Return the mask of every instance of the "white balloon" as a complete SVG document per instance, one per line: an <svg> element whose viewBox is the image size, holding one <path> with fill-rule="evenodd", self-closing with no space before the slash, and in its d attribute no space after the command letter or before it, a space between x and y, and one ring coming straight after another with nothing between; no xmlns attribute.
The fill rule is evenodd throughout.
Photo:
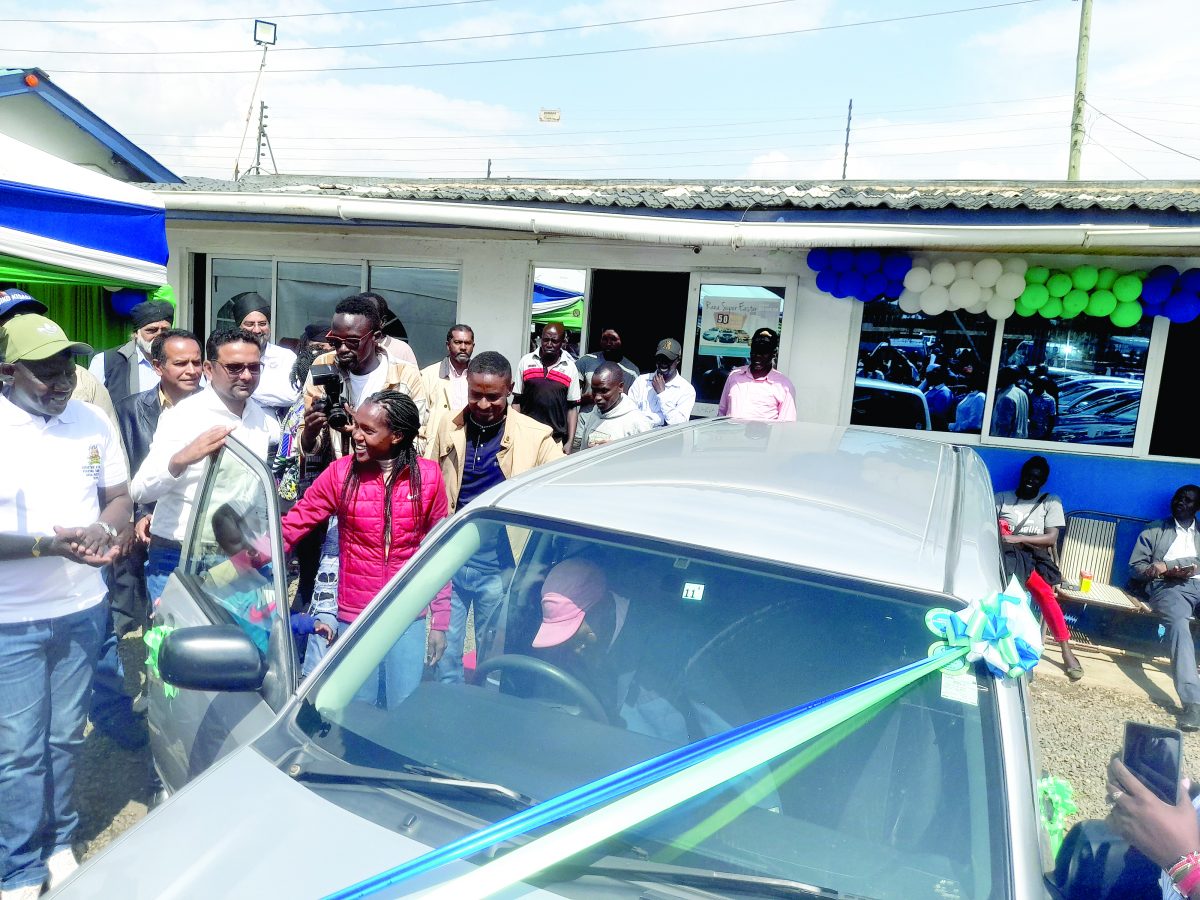
<svg viewBox="0 0 1200 900"><path fill-rule="evenodd" d="M898 300L898 305L901 310L908 314L915 314L921 310L921 295L914 291L905 289L901 294Z"/></svg>
<svg viewBox="0 0 1200 900"><path fill-rule="evenodd" d="M1024 275L1011 272L1004 272L997 281L994 289L996 298L1008 300L1014 300L1024 292L1026 285Z"/></svg>
<svg viewBox="0 0 1200 900"><path fill-rule="evenodd" d="M995 294L995 291L993 287L982 287L980 295L980 303L984 304L984 305L992 299ZM980 305L977 302L976 306Z"/></svg>
<svg viewBox="0 0 1200 900"><path fill-rule="evenodd" d="M996 295L986 306L986 312L993 320L1003 320L1012 316L1015 311L1015 301L1010 298L1003 298Z"/></svg>
<svg viewBox="0 0 1200 900"><path fill-rule="evenodd" d="M916 257L913 261L913 267L920 267L928 269L931 268L931 259L924 257Z"/></svg>
<svg viewBox="0 0 1200 900"><path fill-rule="evenodd" d="M961 260L955 263L956 276L960 278L968 278L972 277L974 269L974 264L969 260Z"/></svg>
<svg viewBox="0 0 1200 900"><path fill-rule="evenodd" d="M971 306L978 302L980 298L981 288L972 278L960 278L951 285L948 292L951 308L963 308Z"/></svg>
<svg viewBox="0 0 1200 900"><path fill-rule="evenodd" d="M986 302L981 301L965 309L965 311L973 315L978 315L983 314L986 310L987 306Z"/></svg>
<svg viewBox="0 0 1200 900"><path fill-rule="evenodd" d="M945 260L941 260L933 264L930 270L933 285L946 286L951 284L957 276L957 272L953 263Z"/></svg>
<svg viewBox="0 0 1200 900"><path fill-rule="evenodd" d="M998 279L1003 273L1003 264L996 258L986 258L976 262L973 268L973 277L980 286L986 288L993 287Z"/></svg>
<svg viewBox="0 0 1200 900"><path fill-rule="evenodd" d="M1028 264L1023 258L1017 257L1009 257L1003 261L1002 265L1005 272L1018 274L1023 276L1028 268Z"/></svg>
<svg viewBox="0 0 1200 900"><path fill-rule="evenodd" d="M928 315L937 315L946 311L949 306L949 291L943 286L934 284L921 293L920 311Z"/></svg>
<svg viewBox="0 0 1200 900"><path fill-rule="evenodd" d="M930 272L927 268L914 266L906 274L903 279L903 284L905 288L919 294L931 285L931 276Z"/></svg>

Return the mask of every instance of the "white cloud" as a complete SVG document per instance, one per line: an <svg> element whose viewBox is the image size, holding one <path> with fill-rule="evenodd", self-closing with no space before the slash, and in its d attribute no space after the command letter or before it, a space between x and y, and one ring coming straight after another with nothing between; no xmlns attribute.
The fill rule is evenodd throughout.
<svg viewBox="0 0 1200 900"><path fill-rule="evenodd" d="M562 11L563 20L577 24L671 16L675 17L625 26L622 30L632 31L658 42L682 42L808 28L822 23L831 4L828 0L808 0L701 14L694 13L731 7L746 0L704 0L703 4L692 0L604 0L594 3L577 4ZM606 35L617 33L618 29L599 29L589 34Z"/></svg>

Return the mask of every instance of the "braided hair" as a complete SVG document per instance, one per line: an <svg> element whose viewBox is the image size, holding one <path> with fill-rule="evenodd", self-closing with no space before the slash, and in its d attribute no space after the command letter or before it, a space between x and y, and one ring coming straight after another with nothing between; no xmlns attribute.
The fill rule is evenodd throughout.
<svg viewBox="0 0 1200 900"><path fill-rule="evenodd" d="M385 481L385 520L383 536L385 546L390 546L392 531L392 496L395 483L407 471L414 523L421 523L421 478L415 442L420 426L420 416L415 402L406 394L393 390L384 390L371 395L364 403L375 403L384 410L389 430L403 438L394 448L394 464ZM357 463L352 463L348 469L341 496L341 502L344 506L350 491L357 493L359 480Z"/></svg>

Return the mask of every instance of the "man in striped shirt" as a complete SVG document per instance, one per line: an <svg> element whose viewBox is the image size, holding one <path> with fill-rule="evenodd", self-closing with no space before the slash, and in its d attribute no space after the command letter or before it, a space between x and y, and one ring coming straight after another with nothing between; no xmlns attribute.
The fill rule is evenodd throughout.
<svg viewBox="0 0 1200 900"><path fill-rule="evenodd" d="M515 376L513 409L549 426L557 443L569 453L577 427L581 394L579 374L574 362L563 351L565 331L561 324L549 323L543 327L539 349L523 357L519 362Z"/></svg>

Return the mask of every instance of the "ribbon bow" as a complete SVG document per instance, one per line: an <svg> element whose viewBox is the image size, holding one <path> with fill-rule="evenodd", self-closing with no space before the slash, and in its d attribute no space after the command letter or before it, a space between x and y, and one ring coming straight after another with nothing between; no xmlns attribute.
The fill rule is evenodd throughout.
<svg viewBox="0 0 1200 900"><path fill-rule="evenodd" d="M1056 855L1063 841L1066 830L1066 818L1079 810L1073 798L1073 789L1069 782L1055 776L1045 775L1037 783L1038 796L1041 802L1041 819L1049 837L1052 853Z"/></svg>
<svg viewBox="0 0 1200 900"><path fill-rule="evenodd" d="M1039 627L1032 614L1027 596L1016 580L1012 579L1003 592L969 603L966 608L956 611L940 608L931 609L926 616L926 625L942 639L931 646L930 654L946 648L968 648L965 657L946 667L947 671L960 670L980 659L996 677L1018 677L1032 670L1040 658L1043 649Z"/></svg>
<svg viewBox="0 0 1200 900"><path fill-rule="evenodd" d="M162 680L158 660L162 645L167 635L175 629L169 626L155 626L147 631L143 636L143 640L148 649L146 664L148 674L163 683L165 697L170 699L178 695L179 691L177 687Z"/></svg>

